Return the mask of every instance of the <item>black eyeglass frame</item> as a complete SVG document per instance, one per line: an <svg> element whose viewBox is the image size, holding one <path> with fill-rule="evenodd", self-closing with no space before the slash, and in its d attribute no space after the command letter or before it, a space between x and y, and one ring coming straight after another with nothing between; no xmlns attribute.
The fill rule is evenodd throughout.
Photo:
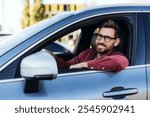
<svg viewBox="0 0 150 117"><path fill-rule="evenodd" d="M108 43L109 42L111 42L111 40L116 40L118 38L116 37L105 36L101 34L96 33L93 35L95 35L97 40L102 40L103 37L104 39L104 41Z"/></svg>

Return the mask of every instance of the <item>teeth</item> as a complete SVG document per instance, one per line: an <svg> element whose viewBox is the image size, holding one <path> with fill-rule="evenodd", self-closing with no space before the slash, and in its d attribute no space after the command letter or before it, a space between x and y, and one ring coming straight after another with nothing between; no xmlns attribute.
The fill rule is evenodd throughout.
<svg viewBox="0 0 150 117"><path fill-rule="evenodd" d="M98 48L104 48L106 47L102 45L98 45Z"/></svg>

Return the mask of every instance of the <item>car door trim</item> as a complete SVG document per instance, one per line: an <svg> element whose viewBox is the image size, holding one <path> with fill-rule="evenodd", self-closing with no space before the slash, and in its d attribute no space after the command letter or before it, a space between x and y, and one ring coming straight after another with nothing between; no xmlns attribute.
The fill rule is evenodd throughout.
<svg viewBox="0 0 150 117"><path fill-rule="evenodd" d="M146 64L146 67L150 67L150 64Z"/></svg>
<svg viewBox="0 0 150 117"><path fill-rule="evenodd" d="M111 72L107 70L100 71L96 70L88 70L86 71L81 71L75 72L71 73L73 72L69 73L62 73L57 75L57 77L71 76L83 74L99 73L107 72ZM15 78L11 79L5 79L7 80L3 79L5 80L0 80L0 83L5 83L14 82L23 81L26 79L22 78ZM126 68L125 69L125 70L132 69L142 68L145 67L150 66L150 64L146 65L144 65L130 66Z"/></svg>
<svg viewBox="0 0 150 117"><path fill-rule="evenodd" d="M23 78L15 78L13 79L1 80L0 79L0 84L13 82L18 82L26 80Z"/></svg>
<svg viewBox="0 0 150 117"><path fill-rule="evenodd" d="M73 75L85 74L98 73L102 72L100 73L105 72L110 72L112 71L105 70L101 71L95 70L88 70L86 71L80 71L72 73L63 73L56 75L60 77L61 77ZM142 68L146 66L144 65L138 65L136 66L130 66L126 68L125 69L125 70L132 69Z"/></svg>

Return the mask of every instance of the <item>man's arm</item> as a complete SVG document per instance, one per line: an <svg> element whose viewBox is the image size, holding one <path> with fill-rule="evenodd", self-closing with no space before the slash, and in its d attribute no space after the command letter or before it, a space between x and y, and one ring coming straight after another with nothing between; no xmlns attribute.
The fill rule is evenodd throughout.
<svg viewBox="0 0 150 117"><path fill-rule="evenodd" d="M87 62L83 62L81 63L75 64L70 66L70 69L77 68L88 68Z"/></svg>
<svg viewBox="0 0 150 117"><path fill-rule="evenodd" d="M124 69L128 66L129 62L128 64L128 60L125 56L119 55L115 56L104 57L101 59L99 59L88 61L87 65L88 67L88 69L105 70L116 71L119 71Z"/></svg>
<svg viewBox="0 0 150 117"><path fill-rule="evenodd" d="M65 68L71 68L69 69L76 68L87 68L87 62L84 62L80 63L80 55L81 57L83 53L84 54L86 51L81 53L70 60L69 61L65 61L52 53L52 52L46 49L42 49L42 51L44 51L50 54L54 57L55 57L55 59L57 63L58 68L64 69Z"/></svg>

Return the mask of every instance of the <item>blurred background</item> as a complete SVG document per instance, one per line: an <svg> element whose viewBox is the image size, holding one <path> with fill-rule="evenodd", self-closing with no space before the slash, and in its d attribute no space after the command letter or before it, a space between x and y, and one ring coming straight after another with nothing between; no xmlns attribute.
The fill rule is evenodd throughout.
<svg viewBox="0 0 150 117"><path fill-rule="evenodd" d="M130 3L145 3L149 2L150 4L150 0L0 0L0 34L2 38L3 34L7 35L11 35L27 27L47 18L50 18L57 14L62 12L73 11L84 9L87 7L89 7L99 5L111 4ZM68 42L71 45L75 44L73 43L74 36L77 36L75 31L75 34L72 34L66 37L68 41L68 38L72 41Z"/></svg>

